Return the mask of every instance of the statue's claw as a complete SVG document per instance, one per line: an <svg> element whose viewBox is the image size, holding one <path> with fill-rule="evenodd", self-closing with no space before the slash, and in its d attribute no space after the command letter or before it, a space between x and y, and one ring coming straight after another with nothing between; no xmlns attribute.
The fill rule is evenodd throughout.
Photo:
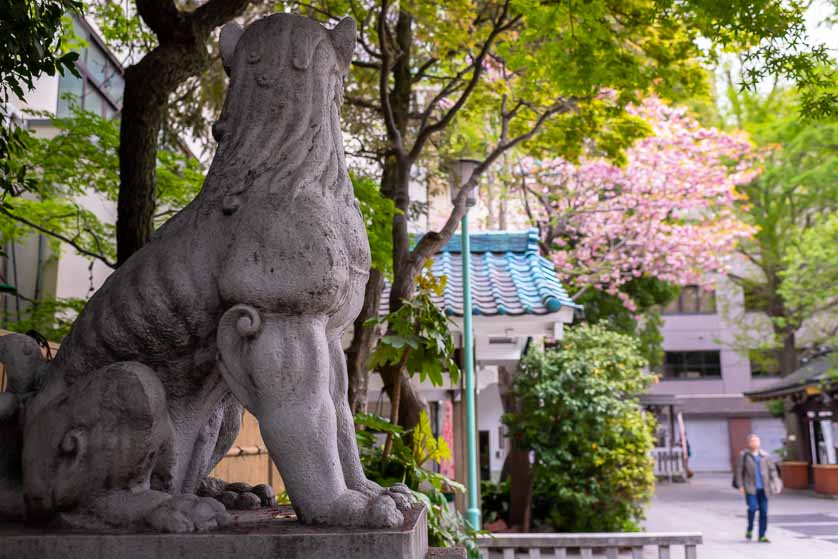
<svg viewBox="0 0 838 559"><path fill-rule="evenodd" d="M149 514L146 520L149 525L154 529L167 532L179 533L188 532L203 532L227 526L232 521L222 504L211 498L203 498L192 495L179 495L167 500Z"/></svg>

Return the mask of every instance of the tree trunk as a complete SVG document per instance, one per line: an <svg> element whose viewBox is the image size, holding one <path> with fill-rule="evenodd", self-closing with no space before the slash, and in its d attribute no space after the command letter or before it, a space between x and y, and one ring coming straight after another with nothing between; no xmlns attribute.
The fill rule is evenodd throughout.
<svg viewBox="0 0 838 559"><path fill-rule="evenodd" d="M791 330L786 330L780 334L783 344L782 348L778 349L777 354L781 376L785 376L795 371L799 366L796 344L796 338L795 331Z"/></svg>
<svg viewBox="0 0 838 559"><path fill-rule="evenodd" d="M409 178L413 162L405 155L390 154L385 160L380 189L382 195L392 200L401 213L394 216L393 227L393 265L394 277L389 300L389 311L393 312L401 308L403 300L412 298L415 288L413 267L410 258L410 240L408 230L409 198ZM402 9L398 17L395 36L399 54L392 69L393 87L388 96L396 127L403 138L407 135L413 80L411 69L412 24L413 16ZM404 367L396 365L384 368L380 371L385 390L392 403L395 393L399 392L399 424L410 429L418 423L421 411L426 408L426 403L404 372Z"/></svg>
<svg viewBox="0 0 838 559"><path fill-rule="evenodd" d="M186 79L206 68L209 62L204 46L187 45L158 46L140 61L126 70L123 106L121 115L119 152L120 168L120 185L117 210L118 216L116 229L117 245L117 265L121 265L147 242L153 232L153 217L156 205L155 187L158 141L166 113L169 95Z"/></svg>
<svg viewBox="0 0 838 559"><path fill-rule="evenodd" d="M367 412L367 390L369 374L366 364L372 349L378 339L376 328L363 325L367 320L376 317L378 313L383 285L383 276L380 271L372 269L365 290L365 296L363 306L353 325L353 337L350 345L346 352L348 379L348 395L350 407L353 413Z"/></svg>

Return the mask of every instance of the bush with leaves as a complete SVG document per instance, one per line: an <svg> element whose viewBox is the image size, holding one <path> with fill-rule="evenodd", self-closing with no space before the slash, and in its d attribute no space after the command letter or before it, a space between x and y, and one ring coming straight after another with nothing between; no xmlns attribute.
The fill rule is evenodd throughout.
<svg viewBox="0 0 838 559"><path fill-rule="evenodd" d="M513 387L520 403L519 412L505 415L504 420L515 444L534 451L533 524L559 531L633 531L643 515L643 505L651 497L654 486L653 465L650 452L654 444L654 419L639 408L638 397L652 381L636 339L595 325L580 325L567 331L560 345L546 352L531 350L524 359Z"/></svg>
<svg viewBox="0 0 838 559"><path fill-rule="evenodd" d="M449 318L433 303L432 292L441 297L447 280L446 276L433 276L430 260L416 279L417 293L412 299L404 301L401 307L385 316L368 320L366 326L387 325L387 334L380 339L369 359L367 366L372 370L378 370L390 366L395 366L411 375L418 373L421 381L429 380L435 386L442 386L445 381L443 373L448 371L452 383L457 384L460 370L454 360L454 344L449 326ZM393 424L398 423L401 383L397 383L393 394L390 420ZM383 451L385 456L390 452L391 440L389 435Z"/></svg>
<svg viewBox="0 0 838 559"><path fill-rule="evenodd" d="M424 467L429 462L439 463L443 460L451 458L451 451L443 438L433 436L427 412L422 411L420 421L415 428L407 430L378 416L369 414L356 414L356 434L362 463L367 477L383 486L390 486L396 483L402 483L408 486L417 500L427 506L429 545L433 547L466 547L471 558L479 557L475 538L476 532L470 529L461 514L449 504L447 494L466 491L462 485ZM383 436L392 441L392 450L386 454L380 442Z"/></svg>

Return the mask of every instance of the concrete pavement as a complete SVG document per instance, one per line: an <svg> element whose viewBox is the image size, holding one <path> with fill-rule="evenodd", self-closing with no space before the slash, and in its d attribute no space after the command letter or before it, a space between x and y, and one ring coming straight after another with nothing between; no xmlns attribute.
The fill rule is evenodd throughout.
<svg viewBox="0 0 838 559"><path fill-rule="evenodd" d="M657 486L656 495L647 509L646 532L700 531L704 535L704 545L699 547L699 559L838 559L838 500L821 498L802 492L789 492L770 498L768 537L772 543L766 544L746 541L744 537L746 526L746 509L744 498L730 486L730 475L696 475L689 483L662 483ZM682 557L683 550L673 548L673 559Z"/></svg>

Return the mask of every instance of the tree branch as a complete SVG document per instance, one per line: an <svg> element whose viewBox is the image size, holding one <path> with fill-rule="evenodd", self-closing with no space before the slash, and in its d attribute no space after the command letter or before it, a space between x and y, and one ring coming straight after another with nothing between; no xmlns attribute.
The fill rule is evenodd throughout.
<svg viewBox="0 0 838 559"><path fill-rule="evenodd" d="M386 128L389 139L393 146L393 151L401 158L404 154L404 146L401 134L397 128L389 96L388 79L392 63L389 50L386 42L388 34L386 28L386 15L388 10L389 4L388 0L382 0L380 11L378 15L377 26L380 52L382 61L379 76L379 95Z"/></svg>
<svg viewBox="0 0 838 559"><path fill-rule="evenodd" d="M478 55L469 67L473 67L472 75L465 88L451 107L437 122L429 125L426 119L420 126L415 142L410 152L410 157L413 161L419 157L428 139L434 134L444 129L456 115L465 104L472 93L479 83L483 72L483 64L496 38L502 33L512 27L520 21L522 16L518 15L507 21L509 5L509 0L505 1L497 18L493 20L493 27L486 40L483 44ZM444 96L437 95L426 110L428 117Z"/></svg>
<svg viewBox="0 0 838 559"><path fill-rule="evenodd" d="M89 250L80 245L75 239L63 235L59 233L45 228L23 217L16 215L4 208L0 208L1 213L18 222L26 225L46 235L59 240L71 246L79 253L99 260L112 269L116 269L116 263L111 261L102 253L96 253ZM91 234L99 247L101 248L99 239L87 229L85 230Z"/></svg>
<svg viewBox="0 0 838 559"><path fill-rule="evenodd" d="M453 235L466 211L466 202L469 192L477 186L480 177L502 154L534 136L548 119L557 114L563 113L573 109L576 104L574 100L562 100L543 112L529 130L507 141L502 137L498 144L483 161L478 164L468 182L460 191L454 201L454 208L448 219L439 232L430 231L424 235L411 252L409 264L412 277L418 274L425 261L436 253Z"/></svg>
<svg viewBox="0 0 838 559"><path fill-rule="evenodd" d="M191 20L206 32L210 31L215 28L242 14L245 8L250 4L251 0L210 0L199 7L192 13Z"/></svg>
<svg viewBox="0 0 838 559"><path fill-rule="evenodd" d="M172 39L176 36L178 31L182 26L184 14L177 9L173 0L136 0L138 14L149 28L153 31L161 43Z"/></svg>

